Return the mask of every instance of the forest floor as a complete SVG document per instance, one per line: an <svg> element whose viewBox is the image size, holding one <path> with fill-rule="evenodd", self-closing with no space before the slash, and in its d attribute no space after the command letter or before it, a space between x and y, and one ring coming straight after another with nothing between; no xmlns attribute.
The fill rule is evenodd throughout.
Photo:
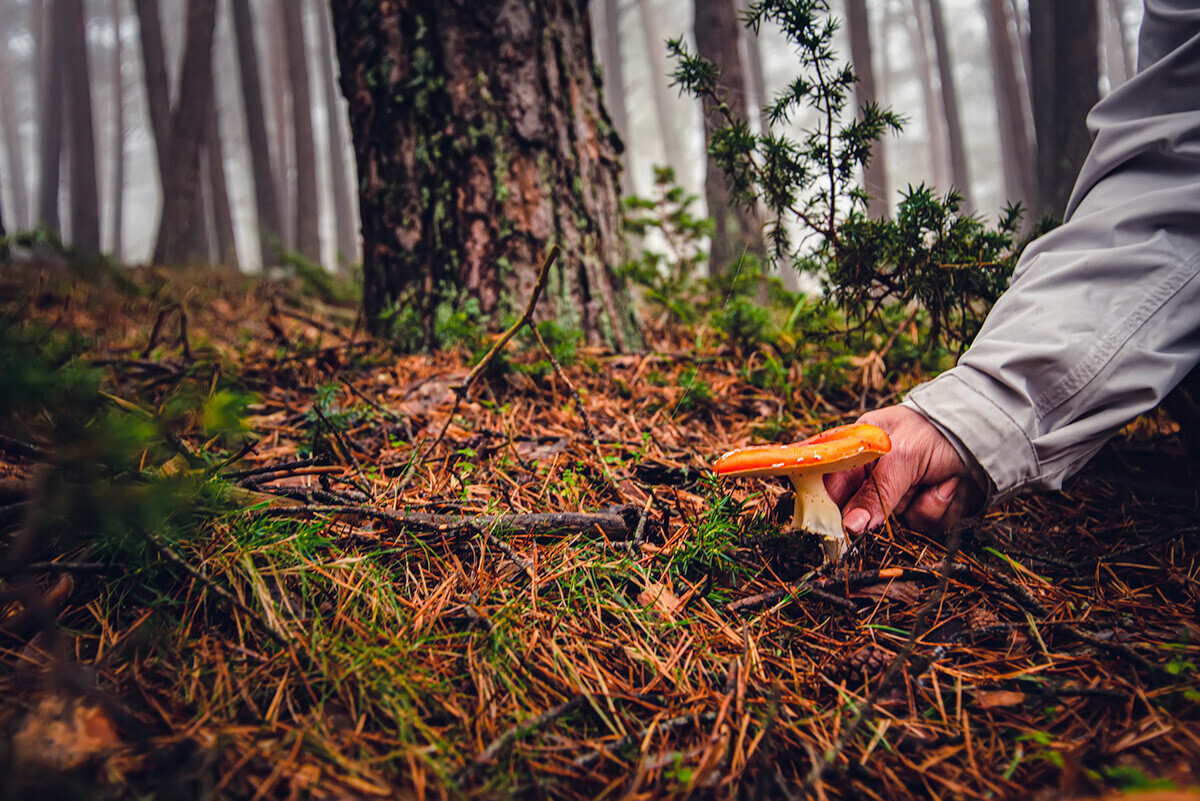
<svg viewBox="0 0 1200 801"><path fill-rule="evenodd" d="M1 382L0 512L5 559L0 577L0 793L9 798L255 798L428 797L1063 798L1155 790L1144 798L1200 798L1200 532L1197 471L1166 418L1145 419L1123 431L1065 490L1008 501L945 538L914 534L897 521L859 540L844 566L819 572L820 546L782 531L775 512L787 490L764 479L713 482L709 467L721 452L752 442L800 439L893 397L921 376L892 374L879 389L862 390L857 372L823 395L799 381L769 392L746 381L753 354L666 347L628 355L581 347L557 368L531 338L514 342L456 406L456 389L479 358L464 351L399 357L361 332L354 306L318 300L293 285L205 273L137 273L131 288L22 267L0 273L7 359ZM40 358L58 371L48 378L22 365Z"/></svg>

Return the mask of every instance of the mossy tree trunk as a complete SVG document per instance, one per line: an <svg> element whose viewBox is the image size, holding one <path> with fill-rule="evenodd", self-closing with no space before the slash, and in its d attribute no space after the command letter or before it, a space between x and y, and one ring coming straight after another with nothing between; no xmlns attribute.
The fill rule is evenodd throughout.
<svg viewBox="0 0 1200 801"><path fill-rule="evenodd" d="M621 144L602 105L586 3L568 0L350 0L332 4L343 91L348 100L360 183L365 311L377 330L389 315L411 315L421 326L425 346L435 345L432 320L438 303L461 305L472 298L495 327L524 306L550 242L563 248L537 315L583 330L589 340L627 349L639 344L629 301L611 269L620 261L619 186Z"/></svg>

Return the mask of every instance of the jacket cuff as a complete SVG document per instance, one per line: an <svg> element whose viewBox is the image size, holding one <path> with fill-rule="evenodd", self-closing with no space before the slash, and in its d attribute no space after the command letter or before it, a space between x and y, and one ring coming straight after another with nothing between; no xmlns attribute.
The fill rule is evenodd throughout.
<svg viewBox="0 0 1200 801"><path fill-rule="evenodd" d="M990 379L961 364L913 390L903 399L903 405L921 414L939 429L964 460L978 484L985 490L988 505L1007 499L1038 479L1038 459L1029 435L988 392Z"/></svg>

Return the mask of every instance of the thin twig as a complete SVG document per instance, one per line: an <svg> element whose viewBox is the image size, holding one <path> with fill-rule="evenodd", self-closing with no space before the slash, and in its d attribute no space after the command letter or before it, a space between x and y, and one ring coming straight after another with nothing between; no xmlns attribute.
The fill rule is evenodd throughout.
<svg viewBox="0 0 1200 801"><path fill-rule="evenodd" d="M530 323L539 298L548 281L549 272L559 253L559 245L551 243L524 311L520 319L503 334L468 374L463 384L452 387L455 394L455 400L443 426L437 435L428 445L422 454L413 463L422 464L428 456L442 441L457 412L462 401L467 397L472 385L483 373L492 360L500 351L525 325ZM411 481L413 473L408 471L392 495L399 496Z"/></svg>

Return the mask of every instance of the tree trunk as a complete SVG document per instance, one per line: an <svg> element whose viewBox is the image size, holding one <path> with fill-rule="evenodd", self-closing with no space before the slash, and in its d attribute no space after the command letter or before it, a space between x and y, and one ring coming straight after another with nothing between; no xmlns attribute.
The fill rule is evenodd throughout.
<svg viewBox="0 0 1200 801"><path fill-rule="evenodd" d="M1015 46L1015 26L1010 18L1008 0L984 0L996 101L1002 167L1006 197L1009 202L1020 202L1027 210L1036 194L1032 134L1032 127L1026 113L1025 90L1018 72L1018 50Z"/></svg>
<svg viewBox="0 0 1200 801"><path fill-rule="evenodd" d="M180 100L171 116L168 161L170 169L163 169L163 210L153 260L157 264L182 264L189 259L189 240L195 212L201 201L200 180L201 155L208 132L207 119L211 112L212 51L216 12L216 0L189 0L187 9L186 36L179 95Z"/></svg>
<svg viewBox="0 0 1200 801"><path fill-rule="evenodd" d="M1104 34L1101 39L1104 55L1104 70L1109 92L1121 85L1132 76L1134 69L1132 52L1129 43L1127 27L1124 18L1124 11L1120 0L1106 0L1099 16Z"/></svg>
<svg viewBox="0 0 1200 801"><path fill-rule="evenodd" d="M262 264L264 268L276 263L278 250L282 247L280 215L272 169L257 48L254 32L254 23L249 0L231 0L240 76L241 93L246 122Z"/></svg>
<svg viewBox="0 0 1200 801"><path fill-rule="evenodd" d="M748 108L746 84L738 50L739 28L733 0L694 0L695 15L694 28L697 54L716 65L720 72L717 83L718 91L736 118L746 120ZM710 271L714 274L735 268L744 254L751 253L761 258L766 254L761 224L755 208L746 208L734 203L725 177L710 154L706 163L705 188L709 216L715 221L710 254ZM725 125L725 119L715 104L706 99L704 103L704 116L706 153L713 131Z"/></svg>
<svg viewBox="0 0 1200 801"><path fill-rule="evenodd" d="M934 74L929 56L928 36L926 32L926 8L922 0L912 0L913 14L904 14L907 29L915 56L917 73L922 93L924 112L930 146L930 171L933 185L943 191L950 186L949 165L944 117L940 99L934 85Z"/></svg>
<svg viewBox="0 0 1200 801"><path fill-rule="evenodd" d="M47 0L43 27L41 107L41 131L38 224L54 234L62 232L59 211L62 147L65 107L61 33L64 25L61 21L66 10L65 0Z"/></svg>
<svg viewBox="0 0 1200 801"><path fill-rule="evenodd" d="M623 350L639 344L630 304L611 271L620 260L618 142L602 110L585 5L571 0L403 0L397 3L337 3L333 6L344 94L348 97L358 164L364 243L364 302L369 322L378 331L383 314L418 310L426 345L433 345L433 312L439 301L473 298L495 327L523 307L551 242L563 248L538 307L538 318L553 318L582 331L590 342L607 341Z"/></svg>
<svg viewBox="0 0 1200 801"><path fill-rule="evenodd" d="M771 128L767 113L767 107L770 101L766 88L761 49L758 37L751 28L745 25L739 25L739 42L748 78L749 94L748 101L752 110L756 108L760 132L765 134ZM738 0L739 15L745 13L749 8L750 0Z"/></svg>
<svg viewBox="0 0 1200 801"><path fill-rule="evenodd" d="M289 251L296 250L295 212L296 199L292 177L294 168L294 135L289 107L291 96L284 17L288 14L287 0L267 0L267 58L270 69L270 89L269 94L274 142L271 149L273 170L280 217L283 249Z"/></svg>
<svg viewBox="0 0 1200 801"><path fill-rule="evenodd" d="M66 3L63 19L64 27L62 36L64 63L66 72L68 116L70 134L69 149L71 171L70 218L72 245L82 256L94 256L100 253L99 203L93 115L85 21L82 0L61 0Z"/></svg>
<svg viewBox="0 0 1200 801"><path fill-rule="evenodd" d="M660 28L649 0L635 0L639 14L640 27L643 33L644 45L649 63L651 87L653 92L655 117L662 143L665 162L674 170L677 180L682 181L684 177L682 173L683 163L680 158L680 148L683 138L679 131L671 97L666 79L670 72L667 62Z"/></svg>
<svg viewBox="0 0 1200 801"><path fill-rule="evenodd" d="M942 11L941 0L928 0L929 17L937 61L941 90L942 104L945 116L950 159L951 179L962 200L962 210L970 212L974 207L964 134L961 123L959 105L954 76L955 69L950 57L948 41Z"/></svg>
<svg viewBox="0 0 1200 801"><path fill-rule="evenodd" d="M1039 179L1039 213L1062 217L1080 168L1091 146L1091 138L1085 123L1086 114L1099 99L1098 34L1097 0L1057 0L1051 3L1032 3L1030 9L1030 44L1033 63L1032 86L1034 116L1037 146L1037 172Z"/></svg>
<svg viewBox="0 0 1200 801"><path fill-rule="evenodd" d="M865 0L845 0L847 30L849 36L852 64L857 80L855 87L855 99L858 107L878 103L873 65L870 20ZM885 146L885 140L880 139L873 145L870 160L865 164L863 174L864 188L869 195L867 213L871 218L883 218L888 216L889 200Z"/></svg>
<svg viewBox="0 0 1200 801"><path fill-rule="evenodd" d="M298 253L313 264L320 263L321 255L314 137L307 57L302 11L299 7L284 10L283 17L289 82L291 86L292 110L296 166L296 238Z"/></svg>
<svg viewBox="0 0 1200 801"><path fill-rule="evenodd" d="M622 148L629 140L629 131L620 29L620 5L618 0L603 0L603 15L604 31L601 64L603 72L604 105L611 117L612 123L622 143ZM633 195L632 180L632 167L629 151L625 150L626 160L621 175L622 195Z"/></svg>
<svg viewBox="0 0 1200 801"><path fill-rule="evenodd" d="M111 80L113 110L111 138L110 229L109 243L113 257L119 264L122 260L123 244L123 206L125 182L125 126L124 103L125 97L122 67L123 51L121 36L121 24L123 20L122 0L111 0L111 13L115 34Z"/></svg>
<svg viewBox="0 0 1200 801"><path fill-rule="evenodd" d="M239 266L232 214L228 189L219 120L218 107L215 100L215 81L210 81L208 102L212 112L208 115L204 153L217 250L217 263L224 267L236 270Z"/></svg>
<svg viewBox="0 0 1200 801"><path fill-rule="evenodd" d="M318 38L320 42L320 68L323 98L327 113L331 187L335 224L336 261L340 272L346 274L348 265L358 259L357 227L357 211L350 185L351 167L346 157L348 149L347 108L336 86L337 66L333 50L333 35L328 2L324 0L314 0L318 13Z"/></svg>
<svg viewBox="0 0 1200 801"><path fill-rule="evenodd" d="M8 215L10 224L14 229L29 228L28 214L29 206L28 193L20 132L20 116L17 104L17 96L14 90L14 73L8 48L0 48L0 134L3 138L6 161L4 174L8 180L13 203ZM9 31L5 28L0 30L7 38Z"/></svg>
<svg viewBox="0 0 1200 801"><path fill-rule="evenodd" d="M159 165L160 174L166 170L171 131L170 88L170 79L167 71L162 21L158 0L134 0L135 9L139 22L139 36L147 104Z"/></svg>

